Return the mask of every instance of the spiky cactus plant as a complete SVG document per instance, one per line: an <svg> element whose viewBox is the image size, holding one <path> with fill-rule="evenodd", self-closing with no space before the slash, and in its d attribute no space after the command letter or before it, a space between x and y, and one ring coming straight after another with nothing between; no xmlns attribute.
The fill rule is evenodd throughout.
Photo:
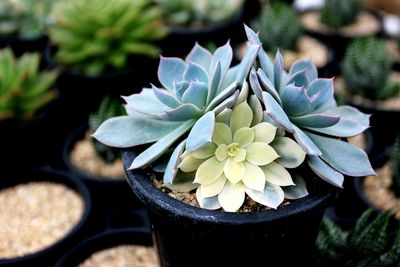
<svg viewBox="0 0 400 267"><path fill-rule="evenodd" d="M345 26L350 25L356 21L358 17L361 12L363 6L361 0L326 0L324 6L320 12L320 19L322 23L332 28L336 29Z"/></svg>
<svg viewBox="0 0 400 267"><path fill-rule="evenodd" d="M362 38L354 40L349 46L346 51L343 64L343 75L347 88L352 94L359 95L372 100L384 100L394 96L399 91L399 84L395 84L390 81L389 76L391 69L391 58L386 46L385 41L372 37L367 38Z"/></svg>
<svg viewBox="0 0 400 267"><path fill-rule="evenodd" d="M24 120L30 119L37 110L53 99L56 95L55 91L51 90L55 82L57 75L55 71L39 71L40 56L36 53L32 54L25 54L17 59L9 48L0 50L0 119L14 118Z"/></svg>
<svg viewBox="0 0 400 267"><path fill-rule="evenodd" d="M89 115L89 129L91 133L94 133L99 126L106 120L113 117L117 116L121 116L126 114L123 106L118 99L114 99L107 95L102 101L97 111ZM116 159L120 158L120 150L115 148L109 147L99 142L95 139L91 138L95 149L97 153L105 162L110 163L114 162Z"/></svg>
<svg viewBox="0 0 400 267"><path fill-rule="evenodd" d="M393 149L390 161L391 166L392 170L392 179L391 188L397 197L400 197L400 136L398 136L395 141L394 146L393 144Z"/></svg>
<svg viewBox="0 0 400 267"><path fill-rule="evenodd" d="M298 14L290 5L280 2L276 2L269 5L265 5L262 10L259 16L253 20L251 24L252 28L259 32L259 36L261 40L265 45L267 50L270 51L276 52L278 48L285 50L290 50L297 51L297 42L302 32L302 28Z"/></svg>
<svg viewBox="0 0 400 267"><path fill-rule="evenodd" d="M316 266L357 266L380 267L397 267L400 260L400 226L397 221L393 231L389 226L389 222L394 216L388 212L381 214L374 219L371 218L372 210L370 209L363 213L357 222L355 228L348 231L343 230L327 218L323 219L318 237L316 241Z"/></svg>
<svg viewBox="0 0 400 267"><path fill-rule="evenodd" d="M71 0L61 2L53 9L52 18L54 22L50 30L50 39L58 48L55 56L58 63L78 72L93 75L101 74L109 68L120 69L124 67L129 55L135 54L156 57L159 51L154 42L165 35L166 31L161 16L161 10L151 4L149 0L116 0L112 1L104 0Z"/></svg>

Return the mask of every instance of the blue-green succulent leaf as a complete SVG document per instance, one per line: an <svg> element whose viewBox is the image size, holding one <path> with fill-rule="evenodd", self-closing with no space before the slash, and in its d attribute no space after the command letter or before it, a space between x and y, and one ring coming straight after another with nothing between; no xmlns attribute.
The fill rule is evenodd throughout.
<svg viewBox="0 0 400 267"><path fill-rule="evenodd" d="M338 171L346 175L351 176L360 177L358 176L376 175L369 161L367 154L361 149L353 145L337 139L322 136L314 134L307 132L307 134L320 149L321 149L322 153L321 158L332 167Z"/></svg>
<svg viewBox="0 0 400 267"><path fill-rule="evenodd" d="M186 66L186 68L183 74L183 78L185 81L192 82L202 82L206 84L208 84L208 74L206 70L204 68L197 64L192 62L189 62Z"/></svg>
<svg viewBox="0 0 400 267"><path fill-rule="evenodd" d="M311 128L321 128L328 127L334 125L338 123L340 119L340 116L336 116L324 114L308 114L306 115L297 117L293 117L292 116L291 121L300 127Z"/></svg>
<svg viewBox="0 0 400 267"><path fill-rule="evenodd" d="M304 151L309 155L319 156L323 154L322 153L321 151L315 143L300 129L297 126L293 125L293 129L294 129L293 135L297 142Z"/></svg>
<svg viewBox="0 0 400 267"><path fill-rule="evenodd" d="M303 87L307 88L309 84L310 81L307 75L307 71L305 69L296 73L291 76L288 82L288 84L293 84L297 87Z"/></svg>
<svg viewBox="0 0 400 267"><path fill-rule="evenodd" d="M182 100L182 97L185 92L189 86L191 84L187 81L179 81L174 83L174 88L175 96L180 100Z"/></svg>
<svg viewBox="0 0 400 267"><path fill-rule="evenodd" d="M154 94L152 89L144 88L141 93L137 94L133 94L129 96L123 96L123 98L126 103L126 110L128 115L138 112L157 118L159 118L159 115L166 110L170 108L165 105L156 98Z"/></svg>
<svg viewBox="0 0 400 267"><path fill-rule="evenodd" d="M191 103L195 105L200 109L204 109L206 102L207 98L208 90L207 84L200 82L192 82L188 88L185 92L182 97L182 101L185 103Z"/></svg>
<svg viewBox="0 0 400 267"><path fill-rule="evenodd" d="M195 173L192 173L178 172L174 179L173 184L169 183L165 183L164 185L168 188L179 192L189 192L195 189L200 185L193 183Z"/></svg>
<svg viewBox="0 0 400 267"><path fill-rule="evenodd" d="M212 74L210 81L209 90L208 92L206 105L208 105L215 96L217 94L220 82L221 82L221 66L220 62L218 62Z"/></svg>
<svg viewBox="0 0 400 267"><path fill-rule="evenodd" d="M281 104L282 102L279 94L275 88L275 87L271 81L266 75L263 71L262 69L258 69L257 74L261 83L263 89L264 89L268 92L274 97L277 102Z"/></svg>
<svg viewBox="0 0 400 267"><path fill-rule="evenodd" d="M274 66L274 81L275 89L279 90L277 91L279 92L281 88L282 80L282 73L284 72L283 59L283 58L279 50L278 48L278 50L275 57Z"/></svg>
<svg viewBox="0 0 400 267"><path fill-rule="evenodd" d="M341 188L343 184L344 178L343 174L339 172L333 168L323 161L320 157L312 156L308 156L307 161L308 164L311 169L321 178L325 181L337 187Z"/></svg>
<svg viewBox="0 0 400 267"><path fill-rule="evenodd" d="M297 87L292 84L288 84L281 91L281 99L283 104L283 108L289 116L299 116L305 114L309 112L311 108L311 100L306 91L303 87Z"/></svg>
<svg viewBox="0 0 400 267"><path fill-rule="evenodd" d="M239 69L239 65L237 65L229 69L228 70L220 83L217 93L218 94L233 83L234 82L235 82L237 70Z"/></svg>
<svg viewBox="0 0 400 267"><path fill-rule="evenodd" d="M208 50L204 48L196 42L195 45L188 55L186 59L186 62L193 62L198 64L208 71L208 68L211 62L212 56L212 55Z"/></svg>
<svg viewBox="0 0 400 267"><path fill-rule="evenodd" d="M258 80L257 75L257 74L254 68L251 69L249 77L250 86L255 95L261 100L262 100L262 93L263 91L261 86Z"/></svg>
<svg viewBox="0 0 400 267"><path fill-rule="evenodd" d="M225 124L229 125L230 118L232 113L232 109L228 108L226 108L217 114L215 118L215 122L225 123Z"/></svg>
<svg viewBox="0 0 400 267"><path fill-rule="evenodd" d="M160 114L160 115L163 120L174 121L185 121L193 118L198 117L202 114L202 111L194 105L189 103L185 103L174 109L166 110L164 113Z"/></svg>
<svg viewBox="0 0 400 267"><path fill-rule="evenodd" d="M237 83L235 82L234 82L217 95L210 103L207 107L205 111L207 112L212 110L217 106L224 100L226 100L229 96L233 94L238 87Z"/></svg>
<svg viewBox="0 0 400 267"><path fill-rule="evenodd" d="M123 148L135 146L154 142L174 131L174 130L183 124L180 122L173 122L157 120L146 118L147 119L129 116L120 116L118 117L114 117L107 120L101 124L92 136L101 142L109 146Z"/></svg>
<svg viewBox="0 0 400 267"><path fill-rule="evenodd" d="M302 198L308 195L308 192L305 181L304 180L301 176L296 174L292 174L292 178L295 185L294 186L290 186L282 187L286 199L294 200L297 199Z"/></svg>
<svg viewBox="0 0 400 267"><path fill-rule="evenodd" d="M312 98L314 97L312 104L312 109L315 110L320 108L325 105L328 101L334 98L333 93L334 93L333 80L331 79L317 79L312 82L311 83L309 87L308 86L307 94Z"/></svg>
<svg viewBox="0 0 400 267"><path fill-rule="evenodd" d="M137 169L145 166L153 162L163 155L164 152L176 141L194 125L195 121L193 119L185 122L174 130L160 139L155 143L138 155L134 160L129 168L129 170ZM139 137L140 139L140 134Z"/></svg>
<svg viewBox="0 0 400 267"><path fill-rule="evenodd" d="M201 191L201 187L198 187L196 191L196 199L198 200L200 207L205 208L203 209L213 210L220 209L221 207L221 206L218 199L218 195L212 197L204 198L202 195Z"/></svg>
<svg viewBox="0 0 400 267"><path fill-rule="evenodd" d="M221 65L221 72L222 76L225 75L231 64L232 59L233 55L233 52L231 47L229 41L223 46L218 48L214 53L212 57L210 65L208 71L207 69L208 73L210 73L215 70L215 68L218 63L218 61Z"/></svg>
<svg viewBox="0 0 400 267"><path fill-rule="evenodd" d="M245 191L248 195L251 198L255 201L264 205L275 209L283 202L284 198L284 193L281 187L277 185L275 185L266 181L266 183L264 189L262 192L251 189L247 187L245 187Z"/></svg>
<svg viewBox="0 0 400 267"><path fill-rule="evenodd" d="M263 92L262 95L263 96L263 100L267 114L283 128L287 131L292 133L293 129L292 124L289 119L285 112L279 104L272 96L272 95L266 92Z"/></svg>
<svg viewBox="0 0 400 267"><path fill-rule="evenodd" d="M154 94L160 102L161 102L165 105L173 109L180 106L182 104L170 91L163 89L158 88L153 85L152 84L152 89Z"/></svg>
<svg viewBox="0 0 400 267"><path fill-rule="evenodd" d="M184 140L176 147L169 160L163 176L163 183L165 184L169 183L173 183L174 178L175 178L178 171L179 158L182 153L183 153L185 146L185 141L187 140Z"/></svg>
<svg viewBox="0 0 400 267"><path fill-rule="evenodd" d="M211 111L209 111L200 118L194 125L189 134L187 138L186 145L186 150L190 152L194 151L201 148L205 144L212 142L212 135L214 130L215 124L215 114Z"/></svg>
<svg viewBox="0 0 400 267"><path fill-rule="evenodd" d="M305 69L307 71L307 75L309 79L309 81L312 81L318 78L318 73L317 69L313 63L312 62L310 58L306 59L301 59L294 62L291 67L289 71L289 75L291 76L296 73Z"/></svg>
<svg viewBox="0 0 400 267"><path fill-rule="evenodd" d="M236 90L233 94L222 102L216 107L212 110L215 114L219 114L222 111L228 108L229 109L234 105L239 95L239 90Z"/></svg>
<svg viewBox="0 0 400 267"><path fill-rule="evenodd" d="M158 78L163 87L169 90L169 91L173 91L174 83L176 81L181 81L183 77L183 75L185 68L185 64L183 60L179 58L174 58L164 57L160 56L160 62L158 70Z"/></svg>
<svg viewBox="0 0 400 267"><path fill-rule="evenodd" d="M235 82L236 81L238 85L238 87L242 87L245 80L251 68L259 50L261 45L250 45L247 51L240 64L239 65L239 69L237 70Z"/></svg>

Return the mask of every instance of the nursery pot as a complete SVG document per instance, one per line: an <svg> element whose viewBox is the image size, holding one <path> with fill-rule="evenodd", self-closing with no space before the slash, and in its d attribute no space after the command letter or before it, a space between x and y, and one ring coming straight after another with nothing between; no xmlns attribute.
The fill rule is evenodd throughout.
<svg viewBox="0 0 400 267"><path fill-rule="evenodd" d="M43 181L62 184L76 192L81 196L84 202L84 210L82 216L75 226L74 225L64 237L45 248L33 253L18 257L4 259L0 259L0 266L9 267L41 266L42 267L53 266L56 260L60 258L65 251L69 247L81 237L85 234L89 215L92 208L91 197L85 185L80 181L73 178L62 172L47 168L47 169L38 170L16 174L12 173L4 175L0 181L0 190L10 188L17 185L30 182L36 182ZM2 203L3 205L7 203Z"/></svg>
<svg viewBox="0 0 400 267"><path fill-rule="evenodd" d="M233 213L207 210L189 205L170 197L165 193L156 188L150 178L142 171L127 171L128 179L132 189L137 196L145 205L148 211L153 228L153 234L162 267L199 266L260 266L273 265L290 266L294 264L301 266L310 266L312 251L319 227L325 208L334 199L336 191L330 186L318 182L309 188L310 195L274 210L269 210L246 213ZM125 166L129 166L137 153L132 150L124 150L123 155Z"/></svg>

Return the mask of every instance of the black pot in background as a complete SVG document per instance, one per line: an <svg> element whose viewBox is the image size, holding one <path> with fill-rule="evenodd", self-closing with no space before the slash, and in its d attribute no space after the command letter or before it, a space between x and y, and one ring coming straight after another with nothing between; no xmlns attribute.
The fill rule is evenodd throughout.
<svg viewBox="0 0 400 267"><path fill-rule="evenodd" d="M46 46L48 42L48 40L47 36L42 35L42 36L33 37L27 38L28 37L8 36L0 36L0 48L10 47L13 51L16 56L19 56L26 52L42 52L43 50Z"/></svg>
<svg viewBox="0 0 400 267"><path fill-rule="evenodd" d="M82 242L76 246L66 254L57 262L56 267L66 267L77 266L83 262L88 258L95 252L121 245L139 245L148 247L152 246L152 242L151 235L147 232L140 229L121 229L123 230L118 230L106 232L92 237ZM130 266L140 266L133 263L126 263Z"/></svg>
<svg viewBox="0 0 400 267"><path fill-rule="evenodd" d="M128 179L132 189L137 196L145 205L148 211L153 228L153 232L162 267L171 266L175 267L186 266L263 266L267 264L285 266L300 265L309 266L313 247L325 208L334 199L336 191L330 186L317 181L315 186L309 186L310 195L274 210L246 213L233 213L207 210L191 206L173 198L156 188L151 180L143 171L127 171ZM136 155L135 150L124 150L123 157L125 166L129 166Z"/></svg>
<svg viewBox="0 0 400 267"><path fill-rule="evenodd" d="M64 184L64 185L79 193L82 197L84 202L84 212L78 224L74 226L66 236L48 247L35 253L21 257L4 260L0 260L0 266L5 267L22 267L31 266L52 267L57 259L61 257L70 246L86 235L88 219L92 208L91 196L86 186L80 181L62 172L50 169L42 169L44 170L39 170L15 174L13 173L3 174L0 180L0 190L3 189L12 187L19 184L35 181L45 181Z"/></svg>

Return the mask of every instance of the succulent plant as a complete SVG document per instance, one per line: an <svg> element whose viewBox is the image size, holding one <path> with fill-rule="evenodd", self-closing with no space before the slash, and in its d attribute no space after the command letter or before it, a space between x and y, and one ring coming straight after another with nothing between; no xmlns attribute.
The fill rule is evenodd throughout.
<svg viewBox="0 0 400 267"><path fill-rule="evenodd" d="M110 146L123 148L154 143L138 155L132 163L129 169L138 169L154 163L171 150L173 151L164 170L164 184L181 184L176 177L179 158L184 145L189 152L196 150L211 141L215 122L215 114L233 106L239 96L239 91L242 87L259 49L259 45L250 45L246 54L239 65L231 67L232 55L232 47L227 43L212 54L200 45L196 44L184 61L179 58L173 58L161 57L158 73L158 78L163 88L158 88L152 84L152 88L144 88L141 93L125 97L127 116L114 117L104 122L93 135L99 141ZM181 183L193 188L193 184Z"/></svg>
<svg viewBox="0 0 400 267"><path fill-rule="evenodd" d="M166 29L163 25L160 9L151 4L150 0L116 0L112 1L104 0L71 0L61 2L53 9L52 16L54 22L50 30L50 39L57 47L56 59L58 63L78 72L93 75L97 75L105 72L107 68L120 69L125 66L128 56L133 54L153 57L157 56L159 51L154 42L166 35Z"/></svg>
<svg viewBox="0 0 400 267"><path fill-rule="evenodd" d="M390 162L392 170L392 179L391 188L397 197L400 197L400 134L396 139L394 144L393 146L393 150L391 155Z"/></svg>
<svg viewBox="0 0 400 267"><path fill-rule="evenodd" d="M264 6L259 16L254 19L251 24L253 29L259 32L259 36L261 40L265 45L267 50L270 51L276 52L278 48L285 50L290 50L297 51L297 42L302 32L302 28L298 14L293 8L293 7L285 3L277 2Z"/></svg>
<svg viewBox="0 0 400 267"><path fill-rule="evenodd" d="M250 105L245 100L231 109L226 109L217 116L211 142L196 150L190 152L186 150L180 156L179 170L186 173L191 173L193 183L197 185L196 197L201 207L209 209L218 209L222 207L225 211L235 212L243 205L246 195L260 204L276 209L283 201L285 197L285 192L281 187L285 187L292 191L293 186L300 193L294 196L287 192L286 197L299 198L308 194L303 181L295 184L290 174L285 168L296 168L302 163L305 157L304 151L291 139L287 137L276 136L276 127L267 122L262 122L263 112L261 104L253 94L250 98Z"/></svg>
<svg viewBox="0 0 400 267"><path fill-rule="evenodd" d="M394 216L388 212L383 213L372 220L372 208L362 214L354 228L348 231L343 230L327 218L323 219L316 242L316 266L348 266L389 267L397 267L400 260L400 226L397 221L392 231L389 225Z"/></svg>
<svg viewBox="0 0 400 267"><path fill-rule="evenodd" d="M54 84L58 74L54 71L39 71L40 56L38 53L26 54L17 59L9 48L0 50L0 120L11 118L26 120L30 119L38 109L42 107L57 96L55 90L50 90Z"/></svg>
<svg viewBox="0 0 400 267"><path fill-rule="evenodd" d="M283 57L278 51L273 64L264 50L260 49L258 53L259 64L261 67L257 71L253 68L250 73L250 85L255 94L264 104L266 111L266 116L270 122L294 136L298 143L307 154L307 162L309 166L316 174L327 182L341 188L344 178L343 174L350 176L362 176L375 174L364 151L340 139L356 135L360 133L369 127L369 115L364 114L352 107L346 106L337 106L333 93L333 79L319 79L317 70L309 58L296 61L291 67L288 73L283 69ZM250 44L256 45L261 43L257 34L246 26L246 31Z"/></svg>
<svg viewBox="0 0 400 267"><path fill-rule="evenodd" d="M0 35L10 35L24 37L35 37L44 34L48 23L48 15L52 6L57 0L2 0L0 3Z"/></svg>
<svg viewBox="0 0 400 267"><path fill-rule="evenodd" d="M172 26L201 26L225 21L235 16L243 4L244 0L221 0L217 1L209 0L199 0L195 1L187 0L155 0L162 8L164 12L167 23Z"/></svg>
<svg viewBox="0 0 400 267"><path fill-rule="evenodd" d="M385 42L374 37L367 38L360 38L353 41L349 46L346 51L343 64L343 77L344 77L347 89L353 94L357 94L372 100L384 100L396 95L399 89L400 85L394 83L389 80L389 75L391 71L391 57L387 49Z"/></svg>
<svg viewBox="0 0 400 267"><path fill-rule="evenodd" d="M324 5L320 12L320 19L322 23L332 28L336 29L345 26L350 25L356 21L358 17L362 10L363 6L362 2L359 0L326 0Z"/></svg>
<svg viewBox="0 0 400 267"><path fill-rule="evenodd" d="M89 129L91 133L94 133L101 123L108 119L113 117L125 115L125 110L123 106L118 99L114 99L107 95L101 102L99 107L97 111L89 115ZM93 138L91 138L92 141L97 154L102 158L105 162L110 163L114 162L116 159L120 158L120 151L119 149L107 146Z"/></svg>

